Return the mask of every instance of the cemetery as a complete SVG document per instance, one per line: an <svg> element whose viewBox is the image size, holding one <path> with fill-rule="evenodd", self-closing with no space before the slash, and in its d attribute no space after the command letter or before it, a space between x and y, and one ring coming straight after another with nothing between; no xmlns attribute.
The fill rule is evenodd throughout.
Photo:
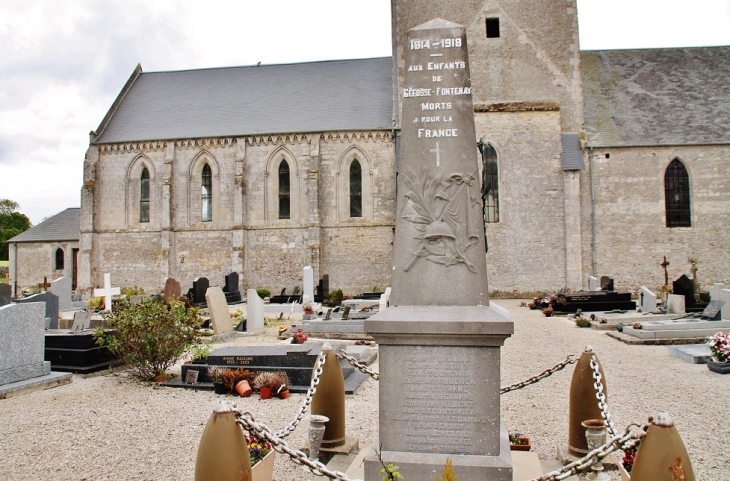
<svg viewBox="0 0 730 481"><path fill-rule="evenodd" d="M725 421L730 415L725 374L730 374L730 290L719 282L703 293L695 268L669 285L664 258L665 283L659 296L644 286L634 292L619 292L611 276L589 277L587 290L564 291L527 301L490 298L479 168L474 154L475 124L465 26L436 18L408 31L402 114L410 121L401 131L399 184L393 246L392 284L334 301L327 273L315 281L313 266L301 266L301 283L272 296L261 294L271 286L250 289L236 271L219 278L195 277L187 292L173 276L148 294L116 285L108 271L88 302L78 305L69 278L55 279L38 294L12 299L5 284L0 287L0 476L5 479L80 479L309 480L318 475L342 481L441 480L547 481L560 479L723 480L730 472ZM422 98L433 90L449 100L448 129L425 129ZM421 68L435 60L454 67L448 76L435 76ZM577 327L575 318L591 313L590 330Z"/></svg>

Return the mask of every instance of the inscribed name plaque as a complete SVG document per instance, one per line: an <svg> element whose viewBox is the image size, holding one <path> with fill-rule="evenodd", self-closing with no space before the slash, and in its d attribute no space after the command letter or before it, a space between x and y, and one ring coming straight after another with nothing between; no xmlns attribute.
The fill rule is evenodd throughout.
<svg viewBox="0 0 730 481"><path fill-rule="evenodd" d="M381 359L381 362L393 362L407 369L402 381L402 397L394 404L381 409L381 421L392 427L393 431L401 434L400 438L392 439L387 449L396 451L429 452L456 454L499 454L499 432L491 427L499 422L499 416L489 409L499 405L499 396L486 387L487 383L499 383L494 379L486 379L484 371L480 366L499 362L499 352L467 347L404 346L391 354L398 359Z"/></svg>
<svg viewBox="0 0 730 481"><path fill-rule="evenodd" d="M398 190L392 305L488 305L488 300L483 219L479 168L466 40L463 28L442 20L435 20L409 31L403 89L403 119ZM428 281L429 289L423 287Z"/></svg>

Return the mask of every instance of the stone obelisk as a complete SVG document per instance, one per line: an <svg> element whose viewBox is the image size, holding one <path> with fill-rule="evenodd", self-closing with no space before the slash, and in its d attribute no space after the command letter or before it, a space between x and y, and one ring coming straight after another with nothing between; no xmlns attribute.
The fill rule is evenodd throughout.
<svg viewBox="0 0 730 481"><path fill-rule="evenodd" d="M383 462L397 464L406 480L429 480L441 473L447 457L451 457L459 480L512 480L512 465L507 432L500 424L500 349L514 328L507 312L489 304L478 160L465 27L437 18L409 31L404 80L401 93L403 106L391 307L365 321L365 330L377 340L380 349L379 440ZM365 481L380 480L381 463L372 452L365 461Z"/></svg>

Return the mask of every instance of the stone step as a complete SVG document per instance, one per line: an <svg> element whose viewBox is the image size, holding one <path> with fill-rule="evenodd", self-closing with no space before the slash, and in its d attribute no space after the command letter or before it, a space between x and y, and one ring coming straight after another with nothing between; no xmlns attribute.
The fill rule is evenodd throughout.
<svg viewBox="0 0 730 481"><path fill-rule="evenodd" d="M527 481L541 477L544 473L537 453L528 451L513 451L511 452L513 464L513 481Z"/></svg>
<svg viewBox="0 0 730 481"><path fill-rule="evenodd" d="M563 466L561 462L557 460L540 460L541 467L542 471L541 476L550 472L557 471L563 468ZM573 475L564 479L567 481L578 481L577 475Z"/></svg>

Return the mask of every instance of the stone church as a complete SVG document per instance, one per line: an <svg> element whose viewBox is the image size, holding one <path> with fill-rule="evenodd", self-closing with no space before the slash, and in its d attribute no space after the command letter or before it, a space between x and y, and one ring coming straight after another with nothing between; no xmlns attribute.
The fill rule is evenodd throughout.
<svg viewBox="0 0 730 481"><path fill-rule="evenodd" d="M238 271L246 287L278 290L299 285L302 266L312 265L316 276L329 274L330 286L351 294L385 288L390 283L401 124L430 120L400 118L407 30L437 17L466 25L476 128L475 156L480 156L489 193L485 195L489 285L492 295L521 296L587 286L589 275L614 276L618 290L633 290L641 284L656 289L663 283L662 255L670 261L670 278L688 272L694 260L703 289L715 282L730 282L730 128L730 47L597 51L580 51L576 0L503 0L436 2L392 0L393 57L148 73L137 67L98 128L90 134L81 199L77 285L83 289L99 285L105 272L111 272L115 284L157 291L171 275L185 286L201 275L220 286L226 273ZM447 106L431 105L435 118Z"/></svg>

